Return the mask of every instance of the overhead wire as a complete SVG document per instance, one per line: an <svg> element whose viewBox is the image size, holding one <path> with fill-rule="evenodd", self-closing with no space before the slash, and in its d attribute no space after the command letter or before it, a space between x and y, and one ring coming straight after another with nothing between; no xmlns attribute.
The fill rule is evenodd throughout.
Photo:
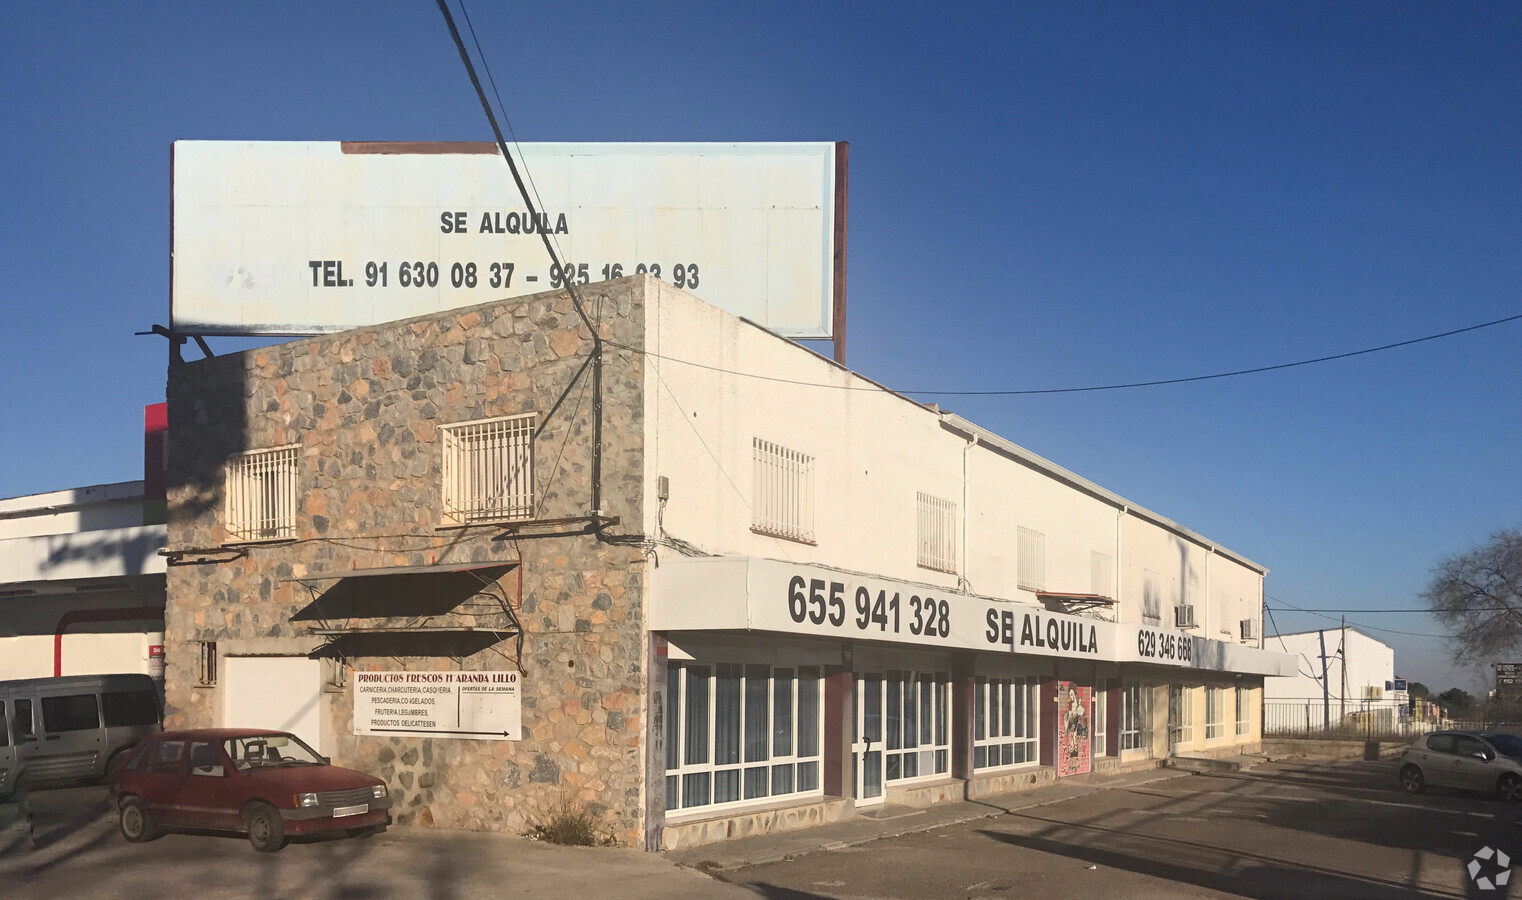
<svg viewBox="0 0 1522 900"><path fill-rule="evenodd" d="M1105 391L1188 383L1290 369L1386 351L1458 335L1504 324L1522 319L1520 313L1477 324L1382 345L1302 360L1200 375L1132 382L1059 388L967 390L928 388L891 388L901 394L939 396L1027 396ZM660 354L641 348L609 340L609 345L647 356L704 370L776 383L850 391L875 391L881 389L873 385L823 383L736 370Z"/></svg>
<svg viewBox="0 0 1522 900"><path fill-rule="evenodd" d="M1359 622L1349 621L1349 625L1366 630L1410 636L1433 638L1442 638L1451 636L1444 633L1416 632L1385 628L1377 626L1367 625ZM1279 598L1265 594L1265 598L1273 600L1284 605L1290 611L1302 612L1335 622L1341 621L1339 618L1303 609Z"/></svg>

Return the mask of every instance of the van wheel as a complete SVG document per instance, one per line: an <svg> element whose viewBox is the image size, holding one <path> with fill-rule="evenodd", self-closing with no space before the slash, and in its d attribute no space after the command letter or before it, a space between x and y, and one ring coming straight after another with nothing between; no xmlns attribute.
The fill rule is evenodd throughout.
<svg viewBox="0 0 1522 900"><path fill-rule="evenodd" d="M142 802L137 797L129 797L120 802L119 809L119 827L122 835L128 842L139 843L150 841L159 836L157 824Z"/></svg>
<svg viewBox="0 0 1522 900"><path fill-rule="evenodd" d="M1402 786L1408 793L1419 794L1426 790L1426 785L1424 777L1420 769L1414 765L1407 765L1400 772L1400 781Z"/></svg>
<svg viewBox="0 0 1522 900"><path fill-rule="evenodd" d="M272 806L263 802L251 804L245 814L245 822L250 842L256 851L269 853L278 851L285 846L288 841L284 833L283 822L278 811Z"/></svg>

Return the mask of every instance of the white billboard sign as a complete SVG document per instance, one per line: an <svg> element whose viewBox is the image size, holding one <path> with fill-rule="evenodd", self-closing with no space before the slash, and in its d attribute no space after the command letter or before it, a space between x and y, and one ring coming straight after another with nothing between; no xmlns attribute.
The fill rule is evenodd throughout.
<svg viewBox="0 0 1522 900"><path fill-rule="evenodd" d="M341 330L560 288L569 280L586 291L598 281L646 272L782 335L804 338L830 337L836 258L836 144L825 143L675 144L664 143L522 144L520 164L530 180L538 215L530 215L495 144L418 144L180 141L174 144L172 328L186 334L307 334ZM540 234L549 235L564 266L552 266Z"/></svg>
<svg viewBox="0 0 1522 900"><path fill-rule="evenodd" d="M517 740L522 736L520 674L513 671L357 672L354 679L354 733L368 735L433 737L490 740Z"/></svg>

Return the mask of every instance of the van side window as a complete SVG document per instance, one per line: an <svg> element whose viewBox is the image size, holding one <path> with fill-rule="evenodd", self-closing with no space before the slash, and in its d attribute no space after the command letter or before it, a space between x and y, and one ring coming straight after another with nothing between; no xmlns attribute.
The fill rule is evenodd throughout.
<svg viewBox="0 0 1522 900"><path fill-rule="evenodd" d="M36 735L33 714L33 704L31 699L16 699L13 706L13 718L15 740L17 744L36 740Z"/></svg>
<svg viewBox="0 0 1522 900"><path fill-rule="evenodd" d="M159 712L156 698L151 690L134 690L102 692L101 703L106 727L135 726L156 724L159 719Z"/></svg>
<svg viewBox="0 0 1522 900"><path fill-rule="evenodd" d="M95 729L100 727L100 718L94 693L41 698L44 728L50 733Z"/></svg>
<svg viewBox="0 0 1522 900"><path fill-rule="evenodd" d="M5 701L0 701L0 747L9 746L9 735L8 720L6 714L6 705Z"/></svg>

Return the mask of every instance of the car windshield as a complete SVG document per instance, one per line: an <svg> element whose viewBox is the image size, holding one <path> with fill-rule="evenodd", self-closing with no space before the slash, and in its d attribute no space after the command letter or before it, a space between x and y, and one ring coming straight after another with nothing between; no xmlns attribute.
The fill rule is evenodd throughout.
<svg viewBox="0 0 1522 900"><path fill-rule="evenodd" d="M246 771L251 769L316 765L325 764L319 755L295 736L290 734L266 734L229 738L224 743L225 751L237 770Z"/></svg>
<svg viewBox="0 0 1522 900"><path fill-rule="evenodd" d="M1498 734L1494 735L1488 735L1486 739L1501 753L1510 757L1522 757L1522 738L1509 734Z"/></svg>

